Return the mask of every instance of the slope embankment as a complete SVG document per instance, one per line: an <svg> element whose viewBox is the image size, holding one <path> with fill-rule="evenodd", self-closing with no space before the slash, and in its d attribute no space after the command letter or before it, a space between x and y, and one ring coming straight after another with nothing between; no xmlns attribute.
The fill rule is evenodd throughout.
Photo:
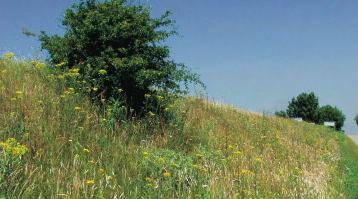
<svg viewBox="0 0 358 199"><path fill-rule="evenodd" d="M166 123L155 115L139 120L115 120L123 107L113 106L95 106L74 86L66 83L66 77L50 69L38 66L37 62L17 61L0 59L0 140L2 149L0 159L7 164L0 164L0 196L7 198L185 198L356 198L358 194L358 147L342 134L324 127L274 117L270 117L244 112L229 106L213 104L201 99L187 97L179 100L169 107L170 119ZM4 148L11 149L9 154L4 155ZM8 138L15 138L18 144L14 145L14 140ZM11 153L12 160L8 158Z"/></svg>

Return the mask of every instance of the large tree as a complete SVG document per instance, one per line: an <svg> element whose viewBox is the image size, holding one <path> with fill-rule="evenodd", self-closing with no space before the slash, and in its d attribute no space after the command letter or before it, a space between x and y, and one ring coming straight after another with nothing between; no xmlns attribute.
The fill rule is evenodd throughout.
<svg viewBox="0 0 358 199"><path fill-rule="evenodd" d="M321 125L322 124L325 122L335 122L335 126L336 130L341 130L342 126L343 127L345 119L345 115L343 114L341 110L340 111L337 107L333 107L329 105L327 105L320 108L319 107L318 114L318 121Z"/></svg>
<svg viewBox="0 0 358 199"><path fill-rule="evenodd" d="M317 120L317 112L319 107L318 96L317 98L313 92L309 93L302 93L297 96L297 97L292 99L289 103L287 110L287 115L290 117L300 117L305 121L312 122L316 122Z"/></svg>
<svg viewBox="0 0 358 199"><path fill-rule="evenodd" d="M56 35L51 36L43 31L39 37L43 48L50 53L50 62L64 71L72 70L78 73L77 78L82 82L86 82L90 95L93 99L108 98L122 99L129 108L134 109L138 115L147 112L147 98L152 97L151 102L157 98L159 92L166 93L178 93L187 91L187 84L191 82L200 83L197 75L191 73L185 65L177 63L170 58L170 48L164 44L167 38L177 33L173 30L173 22L169 17L171 13L167 12L158 18L152 18L148 7L140 5L133 5L124 0L81 0L78 4L74 4L71 8L66 10L62 21L65 31L64 36Z"/></svg>

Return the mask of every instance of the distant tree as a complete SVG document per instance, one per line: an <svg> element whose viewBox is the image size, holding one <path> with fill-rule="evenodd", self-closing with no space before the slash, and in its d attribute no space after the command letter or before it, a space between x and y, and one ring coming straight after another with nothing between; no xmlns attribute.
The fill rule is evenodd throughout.
<svg viewBox="0 0 358 199"><path fill-rule="evenodd" d="M345 115L343 114L341 110L340 111L337 107L333 107L329 105L327 105L320 108L319 107L318 116L318 121L321 125L322 124L325 122L335 122L335 126L336 130L341 130L342 126L343 127L345 119Z"/></svg>
<svg viewBox="0 0 358 199"><path fill-rule="evenodd" d="M275 115L279 117L287 118L288 116L286 111L280 110L282 111L277 111L276 110Z"/></svg>
<svg viewBox="0 0 358 199"><path fill-rule="evenodd" d="M358 113L355 118L356 123L358 126Z"/></svg>
<svg viewBox="0 0 358 199"><path fill-rule="evenodd" d="M317 98L313 92L310 93L302 93L297 96L297 97L292 99L289 103L287 110L287 115L290 117L301 117L304 121L313 122L317 122L317 112L319 107L318 96Z"/></svg>
<svg viewBox="0 0 358 199"><path fill-rule="evenodd" d="M171 36L176 34L169 11L158 18L153 18L148 7L129 3L125 0L82 0L65 11L62 21L65 31L63 36L56 35L50 36L43 31L39 37L43 49L47 50L50 55L50 62L64 71L72 70L79 73L77 77L82 82L86 82L86 89L91 97L98 100L106 98L122 99L125 105L139 115L153 111L157 111L157 105L162 98L162 93L176 94L186 92L188 83L201 83L197 75L192 73L185 65L177 63L171 59L169 47L165 45L165 41ZM155 107L148 111L148 106Z"/></svg>

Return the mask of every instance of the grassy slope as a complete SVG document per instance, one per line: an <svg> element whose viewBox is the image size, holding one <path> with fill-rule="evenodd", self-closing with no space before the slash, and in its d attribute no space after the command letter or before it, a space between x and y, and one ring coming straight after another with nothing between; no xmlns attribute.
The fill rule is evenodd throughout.
<svg viewBox="0 0 358 199"><path fill-rule="evenodd" d="M358 194L358 147L347 137L324 127L272 117L265 117L255 114L243 112L228 106L211 104L199 99L187 99L178 101L171 110L176 117L172 124L165 125L150 118L142 121L122 122L113 123L110 118L110 110L101 110L92 106L86 98L66 88L60 79L43 69L36 69L29 63L0 60L0 140L14 137L29 148L29 152L23 157L22 166L11 175L0 181L0 194L10 197L40 197L44 198L59 197L69 198L88 197L116 197L134 198L142 196L150 198L186 197L195 198L356 198ZM78 106L82 110L74 110Z"/></svg>

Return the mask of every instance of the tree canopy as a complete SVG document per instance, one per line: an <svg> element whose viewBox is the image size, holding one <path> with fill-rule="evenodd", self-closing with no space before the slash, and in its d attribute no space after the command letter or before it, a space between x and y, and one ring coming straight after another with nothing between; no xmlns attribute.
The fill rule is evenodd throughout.
<svg viewBox="0 0 358 199"><path fill-rule="evenodd" d="M297 96L297 97L292 99L289 103L287 110L287 115L290 117L300 117L305 121L312 122L316 122L317 120L317 113L319 106L318 97L312 92L310 93L302 93Z"/></svg>
<svg viewBox="0 0 358 199"><path fill-rule="evenodd" d="M66 10L61 24L66 28L63 36L57 35L49 35L43 31L39 37L43 48L50 53L50 62L64 71L76 70L77 74L76 78L83 81L87 90L93 99L113 98L122 100L128 108L134 109L136 114L141 114L151 111L146 108L148 100L156 104L163 93L182 93L187 91L189 83L201 84L197 75L192 73L185 65L177 63L170 57L170 48L163 43L177 32L173 28L174 21L170 18L170 13L166 12L158 18L152 18L148 7L140 5L133 5L124 0L108 0L104 1L90 0L83 0Z"/></svg>
<svg viewBox="0 0 358 199"><path fill-rule="evenodd" d="M337 107L333 107L329 105L326 105L318 109L318 121L321 125L322 124L325 122L335 122L335 126L336 130L341 130L342 126L343 127L345 119L345 115L343 114L341 110L340 111Z"/></svg>

